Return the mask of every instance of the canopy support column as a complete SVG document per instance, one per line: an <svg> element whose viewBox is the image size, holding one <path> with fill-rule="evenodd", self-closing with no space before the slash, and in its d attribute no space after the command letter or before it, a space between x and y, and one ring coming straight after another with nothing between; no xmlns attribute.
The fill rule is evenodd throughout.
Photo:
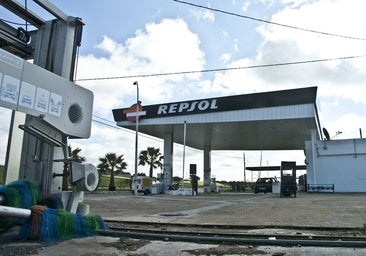
<svg viewBox="0 0 366 256"><path fill-rule="evenodd" d="M205 146L204 149L204 177L203 181L204 185L204 193L210 193L211 191L211 147L209 146Z"/></svg>
<svg viewBox="0 0 366 256"><path fill-rule="evenodd" d="M169 185L172 185L173 169L173 133L166 133L164 139L164 164L163 168L164 178L165 188L167 189Z"/></svg>

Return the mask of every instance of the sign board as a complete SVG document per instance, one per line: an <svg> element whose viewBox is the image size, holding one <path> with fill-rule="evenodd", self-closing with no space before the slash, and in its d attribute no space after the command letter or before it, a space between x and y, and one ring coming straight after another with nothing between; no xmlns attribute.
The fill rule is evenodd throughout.
<svg viewBox="0 0 366 256"><path fill-rule="evenodd" d="M264 108L282 106L298 105L302 104L315 103L317 90L316 86L315 87L304 88L271 92L250 94L211 98L177 102L159 104L144 106L139 111L143 113L143 115L139 115L139 118L158 118L188 115L201 114L249 109ZM114 120L117 122L124 121L129 121L128 114L131 107L129 108L113 109Z"/></svg>
<svg viewBox="0 0 366 256"><path fill-rule="evenodd" d="M197 173L197 168L196 164L190 164L190 175L196 175Z"/></svg>
<svg viewBox="0 0 366 256"><path fill-rule="evenodd" d="M3 107L35 116L42 116L45 121L65 134L72 137L85 138L90 137L92 117L93 97L92 92L78 85L40 67L22 59L4 50L0 49L0 106Z"/></svg>

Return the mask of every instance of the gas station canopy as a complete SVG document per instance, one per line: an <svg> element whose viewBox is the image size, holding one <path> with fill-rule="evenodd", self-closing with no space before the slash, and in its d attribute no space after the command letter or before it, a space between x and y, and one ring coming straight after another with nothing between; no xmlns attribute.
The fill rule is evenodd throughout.
<svg viewBox="0 0 366 256"><path fill-rule="evenodd" d="M174 142L184 144L184 131L186 131L186 146L198 149L208 147L212 150L298 150L305 149L305 141L311 140L311 132L316 130L316 140L321 136L321 132L316 104L317 86L305 88L259 93L202 99L144 106L135 104L128 108L114 109L113 114L118 126L133 130L136 130L136 116L139 116L138 131L156 137L164 139L168 134L172 134Z"/></svg>

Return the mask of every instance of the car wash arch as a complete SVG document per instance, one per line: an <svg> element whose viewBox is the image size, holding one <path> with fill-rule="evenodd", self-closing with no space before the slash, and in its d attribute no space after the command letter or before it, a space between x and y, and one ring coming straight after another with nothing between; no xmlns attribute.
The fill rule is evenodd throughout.
<svg viewBox="0 0 366 256"><path fill-rule="evenodd" d="M305 150L305 141L316 141L321 137L321 132L316 104L317 87L307 87L303 88L239 95L166 103L143 106L138 106L140 111L136 112L136 103L129 107L113 109L114 120L118 126L136 131L136 123L130 118L132 113L138 116L138 131L164 140L164 165L163 170L166 187L172 184L173 170L173 143L177 143L203 151L203 174L204 191L209 193L211 186L211 151L216 150ZM181 128L186 122L186 129Z"/></svg>

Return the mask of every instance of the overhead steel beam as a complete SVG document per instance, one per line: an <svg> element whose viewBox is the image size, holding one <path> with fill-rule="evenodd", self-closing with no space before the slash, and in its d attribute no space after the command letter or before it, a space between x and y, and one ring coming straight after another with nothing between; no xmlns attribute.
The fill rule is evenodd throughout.
<svg viewBox="0 0 366 256"><path fill-rule="evenodd" d="M246 167L246 170L253 171L279 171L281 170L281 166L257 166L255 167ZM296 165L296 169L299 170L307 170L306 165Z"/></svg>
<svg viewBox="0 0 366 256"><path fill-rule="evenodd" d="M26 8L25 6L14 0L0 0L0 5L4 6L7 9L23 19L38 28L42 26L45 22L43 19L31 11Z"/></svg>
<svg viewBox="0 0 366 256"><path fill-rule="evenodd" d="M34 0L34 2L35 2L50 13L59 19L60 19L66 22L68 21L68 15L67 15L61 10L56 6L54 4L47 0Z"/></svg>
<svg viewBox="0 0 366 256"><path fill-rule="evenodd" d="M11 26L4 22L0 21L0 48L8 51L22 58L27 59L31 59L33 56L34 50L28 43L30 39L30 34L20 28L17 29Z"/></svg>

